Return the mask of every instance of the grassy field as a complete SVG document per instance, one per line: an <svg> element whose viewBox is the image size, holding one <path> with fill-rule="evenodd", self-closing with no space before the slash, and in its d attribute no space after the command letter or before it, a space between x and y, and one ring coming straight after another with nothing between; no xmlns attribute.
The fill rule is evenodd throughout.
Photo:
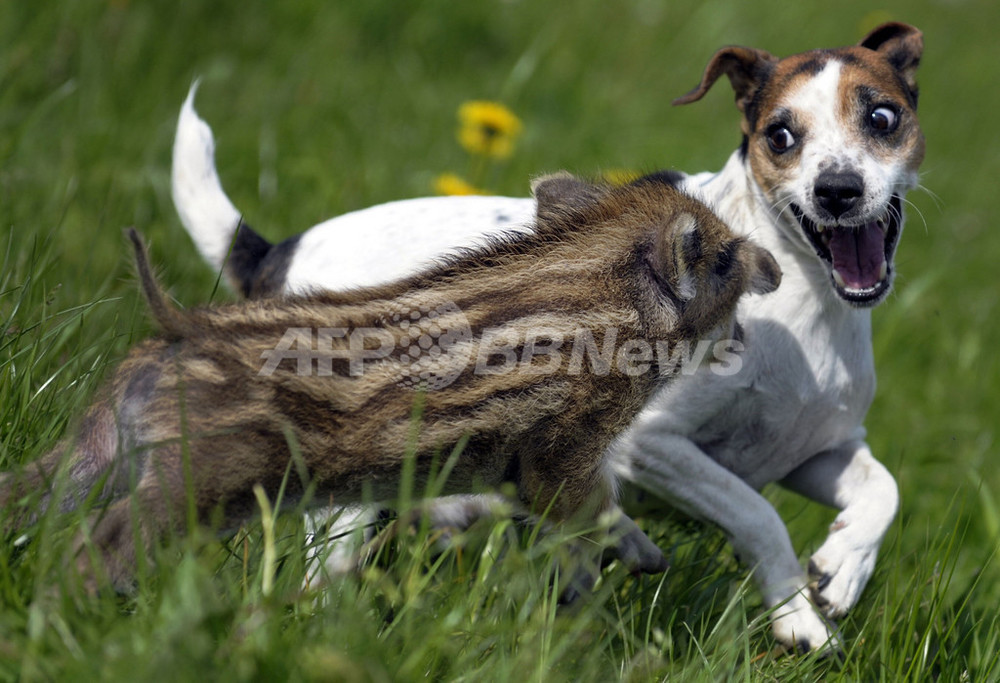
<svg viewBox="0 0 1000 683"><path fill-rule="evenodd" d="M51 447L125 349L151 331L130 273L122 227L135 226L149 238L164 282L182 304L207 302L216 283L181 228L169 196L169 159L177 111L193 78L202 77L198 108L217 132L219 170L234 201L264 236L281 239L332 215L381 201L427 194L437 173L468 171L469 162L455 140L455 110L464 100L502 100L525 121L515 156L483 181L499 193L525 194L530 175L563 168L591 175L615 169L718 169L738 142L737 117L728 86L718 87L699 104L673 109L669 101L694 86L711 51L724 44L745 44L781 54L853 42L880 20L907 20L926 32L920 103L928 154L900 250L897 292L873 314L879 391L867 423L872 449L899 478L902 508L860 605L841 625L849 649L841 661L775 656L758 597L718 531L661 519L641 520L673 561L665 577L633 579L611 566L592 601L559 611L551 598L550 540L533 543L507 524L475 528L440 554L426 529L407 534L363 574L336 583L321 601L301 592L303 531L296 515L283 516L268 535L255 523L224 543L196 537L171 545L131 598L55 596L74 520L48 516L28 544L17 546L9 536L0 546L0 680L610 680L995 680L1000 678L1000 562L1000 472L995 432L1000 406L999 240L988 226L1000 210L1000 140L994 119L1000 107L1000 51L994 33L1000 9L985 2L912 0L873 7L857 0L837 4L625 1L581 2L236 2L85 0L45 3L7 0L0 13L0 470L32 459ZM833 513L776 489L767 491L787 520L802 558L819 545Z"/></svg>

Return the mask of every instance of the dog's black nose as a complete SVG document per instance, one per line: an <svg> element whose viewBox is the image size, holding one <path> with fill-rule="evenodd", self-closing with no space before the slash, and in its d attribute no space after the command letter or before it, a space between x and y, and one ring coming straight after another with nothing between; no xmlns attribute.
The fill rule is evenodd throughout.
<svg viewBox="0 0 1000 683"><path fill-rule="evenodd" d="M815 183L814 190L817 204L834 218L838 218L850 211L858 203L864 192L864 185L862 177L858 173L850 172L838 172L830 171L821 174Z"/></svg>

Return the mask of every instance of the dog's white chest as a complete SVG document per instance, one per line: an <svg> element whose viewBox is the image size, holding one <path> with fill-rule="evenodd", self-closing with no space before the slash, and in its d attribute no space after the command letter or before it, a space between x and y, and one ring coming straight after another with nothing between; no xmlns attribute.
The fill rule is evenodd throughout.
<svg viewBox="0 0 1000 683"><path fill-rule="evenodd" d="M835 326L807 315L789 322L769 316L745 320L746 349L740 372L730 377L719 377L706 367L690 378L694 386L678 387L676 400L667 394L664 408L681 418L677 426L709 456L756 488L781 478L812 456L858 436L876 387L867 313L846 310L844 318ZM691 396L702 396L692 403Z"/></svg>

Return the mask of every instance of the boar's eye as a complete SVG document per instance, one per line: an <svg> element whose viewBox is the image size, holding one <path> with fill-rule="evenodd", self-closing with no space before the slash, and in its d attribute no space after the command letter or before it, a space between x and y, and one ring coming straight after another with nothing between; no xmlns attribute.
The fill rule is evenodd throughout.
<svg viewBox="0 0 1000 683"><path fill-rule="evenodd" d="M719 277L726 277L733 267L736 257L736 251L739 245L739 241L735 241L727 243L724 248L719 251L716 256L716 261L713 269L715 274Z"/></svg>

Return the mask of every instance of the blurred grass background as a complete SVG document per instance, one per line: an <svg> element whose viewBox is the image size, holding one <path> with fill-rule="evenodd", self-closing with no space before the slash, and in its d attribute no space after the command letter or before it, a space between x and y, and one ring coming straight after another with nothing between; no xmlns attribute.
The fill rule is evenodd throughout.
<svg viewBox="0 0 1000 683"><path fill-rule="evenodd" d="M385 579L349 584L324 608L266 599L229 575L237 571L200 546L133 602L92 605L82 612L48 601L35 577L48 560L43 548L0 551L0 678L86 676L165 678L383 680L528 677L603 680L608 678L841 676L863 680L996 675L996 605L1000 599L1000 571L994 557L1000 537L1000 471L997 451L1000 239L990 231L1000 206L1000 138L995 121L1000 104L1000 47L995 39L998 5L965 0L817 3L631 0L566 2L337 1L64 0L56 4L7 0L0 13L0 468L33 458L50 446L89 397L106 366L149 329L131 277L121 228L134 225L149 238L163 280L183 304L206 302L215 284L177 220L169 195L170 150L177 111L193 79L202 78L197 108L216 132L218 165L226 190L254 227L276 241L330 216L383 201L427 194L435 175L467 164L454 136L456 108L468 99L496 99L510 106L526 124L516 154L491 186L501 193L524 195L531 175L559 169L594 175L611 168L717 170L739 142L737 112L724 82L698 104L674 109L669 102L695 85L710 54L724 43L761 47L779 55L855 42L878 22L900 19L925 31L920 113L928 152L898 257L897 293L873 313L879 392L867 422L872 449L899 478L903 505L862 605L842 626L853 648L843 664L759 657L769 647L760 627L744 635L745 621L758 614L717 534L684 531L654 520L648 526L675 558L665 584L627 579L607 586L607 599L570 618L551 613L537 584L509 602L488 591L476 607L454 573L428 593L394 602L382 592ZM804 557L822 541L831 513L777 490L771 491ZM509 573L492 588L517 593L519 550L512 546ZM294 561L286 561L286 594L298 584ZM407 607L388 620L380 601ZM288 558L301 539L292 525ZM397 568L399 586L414 577Z"/></svg>

